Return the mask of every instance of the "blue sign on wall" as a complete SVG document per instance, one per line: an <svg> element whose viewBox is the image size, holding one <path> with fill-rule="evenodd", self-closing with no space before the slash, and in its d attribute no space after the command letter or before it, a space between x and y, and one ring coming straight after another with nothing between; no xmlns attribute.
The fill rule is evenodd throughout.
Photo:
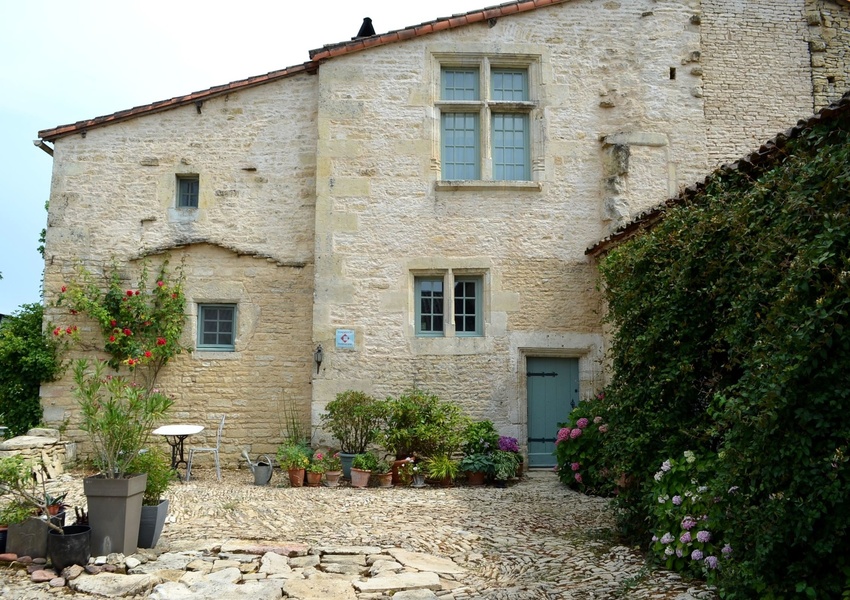
<svg viewBox="0 0 850 600"><path fill-rule="evenodd" d="M341 349L355 349L355 330L340 329L336 329L336 348Z"/></svg>

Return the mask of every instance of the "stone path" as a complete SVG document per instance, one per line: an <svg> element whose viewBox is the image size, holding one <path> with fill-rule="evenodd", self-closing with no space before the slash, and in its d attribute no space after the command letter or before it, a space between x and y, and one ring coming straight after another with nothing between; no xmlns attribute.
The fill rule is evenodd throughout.
<svg viewBox="0 0 850 600"><path fill-rule="evenodd" d="M156 549L128 557L110 556L117 573L81 574L62 588L51 588L49 573L35 584L26 568L0 567L0 597L39 600L72 594L75 599L114 597L183 600L273 598L376 600L440 598L444 600L579 599L625 598L671 600L714 599L701 583L684 581L675 573L647 569L639 551L617 544L612 533L612 516L604 499L583 496L562 486L552 472L535 472L507 489L485 487L365 489L276 487L284 478L276 472L270 487L257 487L249 470L223 472L224 482L216 482L214 470L194 469L192 482L171 487L171 515ZM49 489L69 491L68 502L83 505L81 475L51 483Z"/></svg>

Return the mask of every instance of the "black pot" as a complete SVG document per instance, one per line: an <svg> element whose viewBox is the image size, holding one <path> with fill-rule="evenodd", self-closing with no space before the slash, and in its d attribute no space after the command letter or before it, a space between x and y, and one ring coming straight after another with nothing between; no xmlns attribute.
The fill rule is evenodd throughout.
<svg viewBox="0 0 850 600"><path fill-rule="evenodd" d="M89 526L76 525L64 527L64 534L51 529L48 533L48 557L56 572L60 573L64 568L75 564L85 566L90 558L91 530Z"/></svg>
<svg viewBox="0 0 850 600"><path fill-rule="evenodd" d="M5 527L0 527L0 553L5 553L6 549L6 545L8 532L8 528L4 526Z"/></svg>

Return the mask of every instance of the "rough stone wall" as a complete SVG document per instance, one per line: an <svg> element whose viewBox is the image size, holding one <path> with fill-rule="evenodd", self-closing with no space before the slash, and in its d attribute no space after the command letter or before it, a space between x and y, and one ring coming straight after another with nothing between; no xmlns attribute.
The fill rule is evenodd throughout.
<svg viewBox="0 0 850 600"><path fill-rule="evenodd" d="M541 355L579 357L583 388L600 385L598 362L602 354L601 299L595 288L594 267L582 253L613 221L603 212L603 137L624 132L630 144L662 138L664 145L638 152L621 185L627 216L664 199L672 189L705 171L703 102L693 90L701 84L699 76L679 70L674 80L670 72L699 48L699 29L690 22L699 3L638 1L624 3L579 1L541 10L334 59L321 66L318 125L315 338L325 348L325 361L314 383L313 422L338 391L353 387L382 396L401 393L414 384L461 403L472 415L492 419L503 432L525 438L525 356ZM508 55L530 60L531 94L538 104L532 114L533 185L439 185L439 61L462 53L474 57ZM414 274L441 273L449 269L484 273L484 337L416 338L414 331ZM355 349L335 349L335 330L355 330ZM661 185L645 189L643 182L658 172Z"/></svg>
<svg viewBox="0 0 850 600"><path fill-rule="evenodd" d="M766 140L785 130L799 119L810 116L814 109L807 24L804 0L778 2L774 0L702 0L701 24L702 46L700 60L704 76L705 113L707 124L706 144L711 168L730 162L757 148Z"/></svg>
<svg viewBox="0 0 850 600"><path fill-rule="evenodd" d="M168 251L173 267L185 259L187 310L186 345L195 348L197 302L232 302L238 304L236 352L196 352L178 356L161 372L158 384L177 399L169 421L203 424L207 430L187 441L187 445L213 445L219 416L227 412L222 451L225 464L236 464L244 447L253 454L273 452L281 439L286 403L291 403L304 424L309 424L314 210L316 76L301 76L203 102L199 114L194 106L163 112L60 139L55 144L53 180L46 245L45 297L50 306L62 284L74 276L77 260L97 273L114 259L127 270L128 282L134 282L139 258L148 255L154 264ZM59 424L67 419L70 439L82 439L71 390L71 380L69 376L41 388L46 421ZM176 175L196 174L201 184L198 209L175 209ZM48 308L47 320L70 325L74 317L56 308ZM91 323L80 320L84 338L96 335Z"/></svg>
<svg viewBox="0 0 850 600"><path fill-rule="evenodd" d="M808 26L815 108L817 110L839 99L846 91L850 90L850 4L845 0L808 0L806 4L806 17Z"/></svg>

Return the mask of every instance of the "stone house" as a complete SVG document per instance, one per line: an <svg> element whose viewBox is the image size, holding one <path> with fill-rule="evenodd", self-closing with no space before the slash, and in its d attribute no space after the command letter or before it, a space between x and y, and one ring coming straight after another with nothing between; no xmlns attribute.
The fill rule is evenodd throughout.
<svg viewBox="0 0 850 600"><path fill-rule="evenodd" d="M594 263L584 250L641 212L842 95L850 70L850 5L844 0L522 0L315 49L301 65L38 133L41 147L52 153L54 165L46 240L45 301L49 304L79 261L96 272L115 258L131 273L143 259L186 261L187 344L195 349L169 363L159 383L176 397L173 419L204 424L212 437L220 414L228 414L223 449L225 463L236 464L243 448L254 454L275 451L290 413L317 427L324 405L339 392L354 387L384 398L417 386L462 404L472 417L492 419L502 433L520 438L532 466L552 465L551 444L570 407L604 385L605 338ZM70 437L80 437L68 379L41 388L46 422L67 424ZM67 323L68 314L49 308L47 319Z"/></svg>

